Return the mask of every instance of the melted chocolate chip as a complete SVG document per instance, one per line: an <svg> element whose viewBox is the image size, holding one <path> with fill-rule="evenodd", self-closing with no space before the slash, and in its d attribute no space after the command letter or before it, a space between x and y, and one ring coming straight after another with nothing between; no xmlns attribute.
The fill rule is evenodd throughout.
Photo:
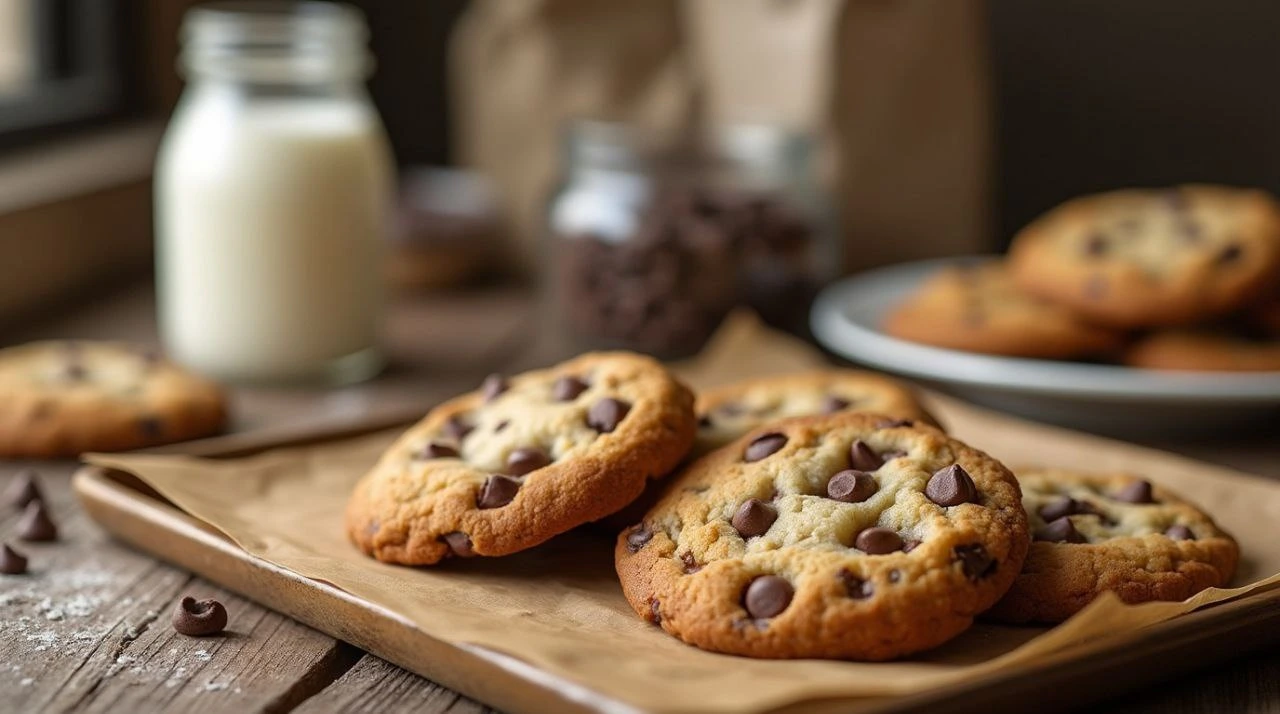
<svg viewBox="0 0 1280 714"><path fill-rule="evenodd" d="M495 373L486 377L481 386L481 391L485 402L491 402L509 389L509 384L503 376Z"/></svg>
<svg viewBox="0 0 1280 714"><path fill-rule="evenodd" d="M521 484L519 480L503 475L491 475L484 483L477 499L477 507L481 509L499 508L508 504L514 499L520 488Z"/></svg>
<svg viewBox="0 0 1280 714"><path fill-rule="evenodd" d="M850 401L834 395L827 395L824 399L823 404L821 409L822 413L827 414L838 412L850 407Z"/></svg>
<svg viewBox="0 0 1280 714"><path fill-rule="evenodd" d="M1216 261L1219 266L1226 266L1237 262L1243 257L1243 246L1233 243L1226 246L1219 254Z"/></svg>
<svg viewBox="0 0 1280 714"><path fill-rule="evenodd" d="M507 474L515 476L522 476L548 465L552 462L551 458L543 449L536 447L523 447L515 449L508 454L506 465Z"/></svg>
<svg viewBox="0 0 1280 714"><path fill-rule="evenodd" d="M1087 256L1094 257L1102 256L1107 252L1108 244L1106 237L1100 234L1092 234L1086 241L1084 245L1084 252Z"/></svg>
<svg viewBox="0 0 1280 714"><path fill-rule="evenodd" d="M766 619L774 617L781 613L788 607L794 596L794 590L791 584L781 577L768 575L755 578L748 585L744 592L743 605L748 614L755 619Z"/></svg>
<svg viewBox="0 0 1280 714"><path fill-rule="evenodd" d="M872 475L863 471L850 469L839 472L830 478L827 484L827 494L829 498L848 503L859 503L865 501L878 491L878 484Z"/></svg>
<svg viewBox="0 0 1280 714"><path fill-rule="evenodd" d="M660 602L655 598L649 598L650 614L649 621L656 625L660 624L662 619L660 611Z"/></svg>
<svg viewBox="0 0 1280 714"><path fill-rule="evenodd" d="M866 472L872 472L884 465L884 459L862 440L855 440L851 446L850 451L850 466L854 469Z"/></svg>
<svg viewBox="0 0 1280 714"><path fill-rule="evenodd" d="M976 486L967 472L957 464L953 464L934 473L927 483L925 490L925 494L928 499L941 506L947 507L976 502L978 493Z"/></svg>
<svg viewBox="0 0 1280 714"><path fill-rule="evenodd" d="M215 635L224 631L228 621L227 611L221 603L213 599L197 600L189 595L182 598L175 610L171 620L173 629L180 634L194 637Z"/></svg>
<svg viewBox="0 0 1280 714"><path fill-rule="evenodd" d="M440 539L449 547L451 555L463 558L470 558L476 555L470 538L467 534L456 531L445 534Z"/></svg>
<svg viewBox="0 0 1280 714"><path fill-rule="evenodd" d="M13 508L20 510L26 508L31 502L43 500L43 495L39 483L39 476L34 470L24 469L16 474L5 491L4 502Z"/></svg>
<svg viewBox="0 0 1280 714"><path fill-rule="evenodd" d="M465 421L459 416L456 415L449 418L446 422L443 428L444 433L448 436L459 442L474 430L474 426Z"/></svg>
<svg viewBox="0 0 1280 714"><path fill-rule="evenodd" d="M683 568L683 572L686 574L691 574L696 572L701 569L701 565L698 564L693 554L687 551L680 556Z"/></svg>
<svg viewBox="0 0 1280 714"><path fill-rule="evenodd" d="M1136 504L1150 504L1155 503L1150 482L1143 480L1138 480L1130 483L1112 494L1113 498L1120 501Z"/></svg>
<svg viewBox="0 0 1280 714"><path fill-rule="evenodd" d="M879 527L870 527L859 532L855 539L855 547L871 555L887 554L901 550L904 544L902 538L895 532L887 528Z"/></svg>
<svg viewBox="0 0 1280 714"><path fill-rule="evenodd" d="M703 415L698 418L698 428L705 429L713 427L713 422L709 415Z"/></svg>
<svg viewBox="0 0 1280 714"><path fill-rule="evenodd" d="M874 587L871 581L866 580L859 577L847 569L843 569L837 574L845 588L847 596L852 599L865 599L871 597L874 593Z"/></svg>
<svg viewBox="0 0 1280 714"><path fill-rule="evenodd" d="M594 404L590 409L587 416L587 425L601 433L612 433L629 412L631 405L626 402L613 398L604 398Z"/></svg>
<svg viewBox="0 0 1280 714"><path fill-rule="evenodd" d="M38 542L44 542L56 540L58 536L58 530L43 501L37 500L28 504L17 526L17 533L19 538L25 541Z"/></svg>
<svg viewBox="0 0 1280 714"><path fill-rule="evenodd" d="M422 459L455 458L459 457L459 452L454 447L438 442L431 442L423 446L419 452L418 457Z"/></svg>
<svg viewBox="0 0 1280 714"><path fill-rule="evenodd" d="M994 573L997 566L997 561L991 557L981 544L957 545L953 550L953 556L961 565L965 576L971 580L975 580L986 577Z"/></svg>
<svg viewBox="0 0 1280 714"><path fill-rule="evenodd" d="M648 543L653 538L653 532L643 525L634 526L632 531L626 535L627 548L632 553L636 553Z"/></svg>
<svg viewBox="0 0 1280 714"><path fill-rule="evenodd" d="M7 575L20 575L27 573L28 563L28 558L24 555L12 548L9 544L5 543L0 549L0 573Z"/></svg>
<svg viewBox="0 0 1280 714"><path fill-rule="evenodd" d="M1165 531L1165 535L1174 540L1195 540L1194 534L1187 526L1176 524L1171 526Z"/></svg>
<svg viewBox="0 0 1280 714"><path fill-rule="evenodd" d="M748 444L744 453L744 461L749 462L759 461L775 453L784 447L788 440L785 435L778 433L769 433L758 437Z"/></svg>
<svg viewBox="0 0 1280 714"><path fill-rule="evenodd" d="M744 539L762 535L767 532L778 516L776 508L755 498L751 498L743 502L735 513L731 521L733 526Z"/></svg>
<svg viewBox="0 0 1280 714"><path fill-rule="evenodd" d="M1035 540L1054 542L1083 543L1087 540L1075 528L1069 517L1062 517L1048 523L1045 528L1035 534Z"/></svg>
<svg viewBox="0 0 1280 714"><path fill-rule="evenodd" d="M575 376L562 376L553 384L552 393L554 399L561 402L572 401L583 392L587 390L589 386L586 382Z"/></svg>

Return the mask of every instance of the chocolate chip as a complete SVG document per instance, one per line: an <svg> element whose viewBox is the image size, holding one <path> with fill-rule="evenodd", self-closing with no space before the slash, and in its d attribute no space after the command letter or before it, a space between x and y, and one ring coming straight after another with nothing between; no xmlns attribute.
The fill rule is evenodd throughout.
<svg viewBox="0 0 1280 714"><path fill-rule="evenodd" d="M853 599L865 599L871 597L874 592L874 587L872 582L863 579L857 576L847 569L843 569L837 574L845 588L847 596Z"/></svg>
<svg viewBox="0 0 1280 714"><path fill-rule="evenodd" d="M902 539L895 531L881 527L870 527L859 532L855 539L855 547L860 550L872 555L886 554L901 550L904 544Z"/></svg>
<svg viewBox="0 0 1280 714"><path fill-rule="evenodd" d="M20 575L27 573L28 560L25 556L12 548L9 544L5 543L0 549L0 573L7 575Z"/></svg>
<svg viewBox="0 0 1280 714"><path fill-rule="evenodd" d="M494 427L493 431L496 435L496 433L500 433L508 427L511 420L505 419L497 423Z"/></svg>
<svg viewBox="0 0 1280 714"><path fill-rule="evenodd" d="M691 574L696 572L701 569L701 565L698 564L694 556L691 552L685 552L680 556L683 566L683 572L686 574Z"/></svg>
<svg viewBox="0 0 1280 714"><path fill-rule="evenodd" d="M785 435L778 433L769 433L758 437L749 443L744 452L744 461L749 462L754 462L762 460L783 448L788 440Z"/></svg>
<svg viewBox="0 0 1280 714"><path fill-rule="evenodd" d="M574 376L564 376L557 379L553 385L552 392L554 399L562 402L571 401L589 388L588 384L582 380Z"/></svg>
<svg viewBox="0 0 1280 714"><path fill-rule="evenodd" d="M776 508L757 499L751 498L742 503L730 521L743 539L763 535L776 520L778 515Z"/></svg>
<svg viewBox="0 0 1280 714"><path fill-rule="evenodd" d="M481 391L485 402L491 402L509 389L509 384L503 376L495 373L486 377L481 386Z"/></svg>
<svg viewBox="0 0 1280 714"><path fill-rule="evenodd" d="M1176 524L1171 526L1165 531L1165 535L1174 540L1195 540L1194 534L1187 526Z"/></svg>
<svg viewBox="0 0 1280 714"><path fill-rule="evenodd" d="M975 502L978 495L977 488L969 474L959 464L953 464L934 473L927 483L925 490L925 496L938 505L948 507Z"/></svg>
<svg viewBox="0 0 1280 714"><path fill-rule="evenodd" d="M660 602L655 598L649 598L650 612L650 616L649 620L654 624L660 624L662 619L660 611Z"/></svg>
<svg viewBox="0 0 1280 714"><path fill-rule="evenodd" d="M153 440L161 438L163 430L163 422L158 417L151 416L147 417L143 417L138 420L138 428L145 438Z"/></svg>
<svg viewBox="0 0 1280 714"><path fill-rule="evenodd" d="M423 459L456 458L459 456L459 452L454 447L438 442L430 442L421 448L418 454L418 458Z"/></svg>
<svg viewBox="0 0 1280 714"><path fill-rule="evenodd" d="M456 531L445 534L441 537L443 541L449 548L452 555L457 557L466 558L474 557L476 555L470 538L467 534Z"/></svg>
<svg viewBox="0 0 1280 714"><path fill-rule="evenodd" d="M697 424L699 428L704 429L711 428L713 424L712 420L709 415L703 415L698 418Z"/></svg>
<svg viewBox="0 0 1280 714"><path fill-rule="evenodd" d="M824 399L822 407L822 413L827 414L833 413L844 410L850 406L851 402L835 395L827 395Z"/></svg>
<svg viewBox="0 0 1280 714"><path fill-rule="evenodd" d="M587 425L601 433L609 433L614 431L630 410L630 404L613 398L604 398L594 404L590 409L587 416Z"/></svg>
<svg viewBox="0 0 1280 714"><path fill-rule="evenodd" d="M882 429L902 427L910 427L914 425L913 420L899 419L887 419L879 421L876 425L877 428Z"/></svg>
<svg viewBox="0 0 1280 714"><path fill-rule="evenodd" d="M175 609L171 620L173 629L180 634L194 637L215 635L224 631L228 621L228 614L223 604L213 599L198 600L185 595Z"/></svg>
<svg viewBox="0 0 1280 714"><path fill-rule="evenodd" d="M1136 504L1150 504L1155 502L1152 492L1152 487L1151 483L1145 480L1138 480L1130 483L1119 490L1112 494L1113 498L1124 502Z"/></svg>
<svg viewBox="0 0 1280 714"><path fill-rule="evenodd" d="M520 488L522 482L504 475L491 475L483 484L477 502L477 507L481 509L488 509L501 507L507 505L514 499Z"/></svg>
<svg viewBox="0 0 1280 714"><path fill-rule="evenodd" d="M1217 265L1224 266L1237 262L1243 255L1243 247L1238 244L1230 244L1223 249L1219 254L1217 258Z"/></svg>
<svg viewBox="0 0 1280 714"><path fill-rule="evenodd" d="M43 501L37 500L28 504L17 526L18 537L24 541L40 542L57 540L58 530Z"/></svg>
<svg viewBox="0 0 1280 714"><path fill-rule="evenodd" d="M997 561L991 557L981 544L957 545L953 550L953 557L960 562L965 576L971 580L975 580L986 577L994 573L997 566Z"/></svg>
<svg viewBox="0 0 1280 714"><path fill-rule="evenodd" d="M635 553L645 546L653 537L653 533L642 524L634 527L632 531L626 536L627 547L630 552Z"/></svg>
<svg viewBox="0 0 1280 714"><path fill-rule="evenodd" d="M1048 523L1045 528L1036 533L1035 540L1054 542L1084 543L1086 539L1075 528L1069 517L1061 517Z"/></svg>
<svg viewBox="0 0 1280 714"><path fill-rule="evenodd" d="M1103 255L1107 252L1108 244L1105 236L1098 234L1092 234L1086 241L1084 245L1084 251L1086 255L1095 257Z"/></svg>
<svg viewBox="0 0 1280 714"><path fill-rule="evenodd" d="M1038 512L1039 514L1046 522L1055 520L1059 518L1077 513L1077 503L1074 499L1064 496L1041 507Z"/></svg>
<svg viewBox="0 0 1280 714"><path fill-rule="evenodd" d="M474 430L474 426L463 420L460 416L454 415L447 420L443 428L444 433L448 436L460 442L463 439Z"/></svg>
<svg viewBox="0 0 1280 714"><path fill-rule="evenodd" d="M851 468L861 471L870 472L877 470L886 462L871 447L861 440L857 440L851 445L850 452L850 464Z"/></svg>
<svg viewBox="0 0 1280 714"><path fill-rule="evenodd" d="M872 475L863 471L850 469L839 472L830 478L827 484L827 494L829 498L848 503L860 503L865 501L878 491L878 484Z"/></svg>
<svg viewBox="0 0 1280 714"><path fill-rule="evenodd" d="M794 590L791 584L781 577L767 575L755 578L750 582L745 590L743 601L743 605L749 615L756 619L766 619L774 617L783 612L789 605L794 595Z"/></svg>
<svg viewBox="0 0 1280 714"><path fill-rule="evenodd" d="M39 476L34 470L24 469L16 474L5 491L4 502L15 509L21 510L34 501L43 500L43 496L39 483Z"/></svg>
<svg viewBox="0 0 1280 714"><path fill-rule="evenodd" d="M552 461L551 457L543 450L537 447L523 447L515 449L508 454L506 462L506 473L510 475L521 476L549 465Z"/></svg>

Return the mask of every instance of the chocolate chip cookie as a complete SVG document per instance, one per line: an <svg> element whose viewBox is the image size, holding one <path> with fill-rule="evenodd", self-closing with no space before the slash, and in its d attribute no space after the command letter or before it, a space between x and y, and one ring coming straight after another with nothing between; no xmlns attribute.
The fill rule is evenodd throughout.
<svg viewBox="0 0 1280 714"><path fill-rule="evenodd" d="M120 343L80 341L52 341L32 343L0 350L0 456L35 458L73 457L88 451L120 451L208 436L219 432L226 422L226 400L219 386L182 369L149 350Z"/></svg>
<svg viewBox="0 0 1280 714"><path fill-rule="evenodd" d="M936 646L968 628L976 614L993 605L1004 593L1020 569L1030 541L1017 481L1000 463L933 428L862 412L842 412L831 415L795 418L762 427L694 462L675 477L665 495L640 523L619 535L614 558L625 596L637 613L685 642L713 651L769 658L836 658L886 660Z"/></svg>
<svg viewBox="0 0 1280 714"><path fill-rule="evenodd" d="M700 392L696 404L699 420L698 440L694 452L704 453L739 438L747 432L770 422L792 417L828 414L843 411L866 411L936 425L936 421L917 400L909 387L893 379L873 372L854 370L829 369L748 380Z"/></svg>
<svg viewBox="0 0 1280 714"><path fill-rule="evenodd" d="M1280 371L1280 300L1253 309L1233 322L1211 327L1155 332L1136 341L1124 354L1123 361L1131 366L1164 370L1193 371Z"/></svg>
<svg viewBox="0 0 1280 714"><path fill-rule="evenodd" d="M1032 223L1015 237L1010 252L1011 269L1019 288L1059 303L1096 322L1121 328L1179 326L1234 312L1272 286L1280 273L1280 208L1266 192L1205 185L1193 185L1161 190L1127 190L1080 198L1064 204Z"/></svg>
<svg viewBox="0 0 1280 714"><path fill-rule="evenodd" d="M883 326L884 331L898 338L945 348L999 355L1051 359L1066 359L1100 354L1118 347L1121 341L1120 332L1086 322L1068 309L1017 289L1005 265L996 261L946 268L923 283L919 289L889 314Z"/></svg>
<svg viewBox="0 0 1280 714"><path fill-rule="evenodd" d="M1015 623L1063 621L1085 607L1104 591L1111 591L1130 604L1159 600L1179 602L1206 588L1224 586L1234 574L1239 554L1237 543L1202 512L1167 489L1129 474L1090 474L1043 468L1025 468L1017 471L1034 537L1026 562L1010 590L984 617Z"/></svg>
<svg viewBox="0 0 1280 714"><path fill-rule="evenodd" d="M364 552L386 562L429 566L447 557L500 556L527 549L576 526L621 509L640 494L648 480L666 475L690 450L696 429L692 393L651 358L619 352L588 354L552 368L511 377L490 376L479 391L456 398L436 408L397 440L355 488L347 509L347 534Z"/></svg>

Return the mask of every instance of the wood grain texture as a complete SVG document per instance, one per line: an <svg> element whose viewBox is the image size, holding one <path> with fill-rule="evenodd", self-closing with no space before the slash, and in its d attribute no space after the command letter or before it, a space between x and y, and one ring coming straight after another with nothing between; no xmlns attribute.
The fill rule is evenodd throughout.
<svg viewBox="0 0 1280 714"><path fill-rule="evenodd" d="M366 655L357 664L326 688L302 704L296 711L300 714L379 714L383 712L402 711L427 712L433 714L492 714L496 711L482 704L411 673L372 655Z"/></svg>

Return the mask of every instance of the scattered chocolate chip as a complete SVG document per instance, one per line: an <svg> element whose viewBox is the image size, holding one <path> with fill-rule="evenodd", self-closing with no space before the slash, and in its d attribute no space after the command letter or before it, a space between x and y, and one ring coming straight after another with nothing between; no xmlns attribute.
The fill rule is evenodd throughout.
<svg viewBox="0 0 1280 714"><path fill-rule="evenodd" d="M481 509L488 509L501 507L507 505L514 499L520 488L521 484L519 480L503 475L496 474L491 476L484 482L477 500L477 507Z"/></svg>
<svg viewBox="0 0 1280 714"><path fill-rule="evenodd" d="M5 492L4 501L13 508L20 510L26 508L31 502L43 500L43 495L39 483L39 476L34 470L25 469L16 473Z"/></svg>
<svg viewBox="0 0 1280 714"><path fill-rule="evenodd" d="M509 453L506 462L506 471L508 475L522 476L548 465L552 462L551 458L543 449L536 447L523 447L515 449Z"/></svg>
<svg viewBox="0 0 1280 714"><path fill-rule="evenodd" d="M757 577L750 582L745 590L743 601L743 605L749 615L756 619L766 619L771 618L783 612L789 605L794 595L794 590L790 583L781 577L767 575Z"/></svg>
<svg viewBox="0 0 1280 714"><path fill-rule="evenodd" d="M744 539L762 535L766 532L776 520L778 515L776 508L757 499L751 498L742 503L733 516L731 522L733 526Z"/></svg>
<svg viewBox="0 0 1280 714"><path fill-rule="evenodd" d="M711 428L713 424L712 420L709 415L703 415L698 418L698 427L704 429Z"/></svg>
<svg viewBox="0 0 1280 714"><path fill-rule="evenodd" d="M969 474L959 464L953 464L934 473L927 483L925 490L925 496L939 506L948 507L975 502L978 495L977 488Z"/></svg>
<svg viewBox="0 0 1280 714"><path fill-rule="evenodd" d="M441 537L444 542L449 548L452 555L457 557L466 558L474 557L476 555L470 538L467 534L456 531L445 534Z"/></svg>
<svg viewBox="0 0 1280 714"><path fill-rule="evenodd" d="M1171 526L1165 531L1165 535L1174 540L1195 540L1194 534L1187 526L1176 524Z"/></svg>
<svg viewBox="0 0 1280 714"><path fill-rule="evenodd" d="M829 498L848 503L860 503L865 501L878 491L878 485L874 477L870 474L859 470L849 469L837 473L828 481L826 489Z"/></svg>
<svg viewBox="0 0 1280 714"><path fill-rule="evenodd" d="M902 427L910 427L914 425L913 420L897 419L887 419L881 421L876 424L877 428L882 429Z"/></svg>
<svg viewBox="0 0 1280 714"><path fill-rule="evenodd" d="M655 598L649 598L650 612L650 621L654 624L660 624L662 619L660 611L660 602Z"/></svg>
<svg viewBox="0 0 1280 714"><path fill-rule="evenodd" d="M505 419L497 423L494 427L493 431L496 435L496 433L500 433L508 427L511 420Z"/></svg>
<svg viewBox="0 0 1280 714"><path fill-rule="evenodd" d="M463 439L474 430L474 426L470 424L457 415L449 418L445 424L443 430L446 435L460 442Z"/></svg>
<svg viewBox="0 0 1280 714"><path fill-rule="evenodd" d="M495 373L486 377L482 384L481 389L484 401L489 402L495 399L505 392L509 389L509 384L503 376Z"/></svg>
<svg viewBox="0 0 1280 714"><path fill-rule="evenodd" d="M594 404L587 413L587 425L601 433L609 433L614 431L619 424L626 416L630 409L630 404L614 398L604 398Z"/></svg>
<svg viewBox="0 0 1280 714"><path fill-rule="evenodd" d="M851 446L850 451L850 467L859 471L872 472L884 465L884 459L862 440L855 440Z"/></svg>
<svg viewBox="0 0 1280 714"><path fill-rule="evenodd" d="M1219 254L1217 258L1217 265L1224 266L1237 262L1243 255L1243 246L1234 243L1225 247Z"/></svg>
<svg viewBox="0 0 1280 714"><path fill-rule="evenodd" d="M552 392L554 399L561 402L572 401L583 392L587 390L589 386L586 382L575 376L562 376L556 380L553 385Z"/></svg>
<svg viewBox="0 0 1280 714"><path fill-rule="evenodd" d="M634 527L632 531L627 535L626 540L628 550L633 553L637 552L647 544L653 538L653 533L642 524Z"/></svg>
<svg viewBox="0 0 1280 714"><path fill-rule="evenodd" d="M1150 504L1155 502L1152 492L1152 487L1151 483L1145 480L1138 480L1130 483L1119 490L1112 494L1113 498L1124 502L1136 504Z"/></svg>
<svg viewBox="0 0 1280 714"><path fill-rule="evenodd" d="M57 540L58 530L43 501L37 500L28 504L17 526L18 537L24 541L41 542Z"/></svg>
<svg viewBox="0 0 1280 714"><path fill-rule="evenodd" d="M1084 543L1086 539L1075 528L1069 517L1064 516L1048 523L1045 528L1036 533L1035 540L1054 542Z"/></svg>
<svg viewBox="0 0 1280 714"><path fill-rule="evenodd" d="M1091 276L1086 282L1084 288L1084 295L1089 298L1094 299L1099 299L1105 296L1107 292L1107 282L1105 277L1099 273Z"/></svg>
<svg viewBox="0 0 1280 714"><path fill-rule="evenodd" d="M821 409L823 414L829 414L841 411L849 407L852 402L834 395L827 395L824 399L823 404Z"/></svg>
<svg viewBox="0 0 1280 714"><path fill-rule="evenodd" d="M180 634L194 637L215 635L224 631L228 621L227 612L223 604L213 599L198 600L189 596L184 596L174 611L172 618L173 629Z"/></svg>
<svg viewBox="0 0 1280 714"><path fill-rule="evenodd" d="M419 449L418 458L423 459L456 458L459 456L459 452L454 447L438 442L430 442Z"/></svg>
<svg viewBox="0 0 1280 714"><path fill-rule="evenodd" d="M855 539L855 547L860 550L872 555L886 554L901 550L904 544L902 539L895 531L882 527L870 527L859 532Z"/></svg>
<svg viewBox="0 0 1280 714"><path fill-rule="evenodd" d="M838 576L845 588L847 595L852 599L866 599L873 595L874 591L873 583L857 576L847 569L840 569Z"/></svg>
<svg viewBox="0 0 1280 714"><path fill-rule="evenodd" d="M12 548L9 544L5 543L0 549L0 573L7 575L20 575L27 573L28 560L25 556Z"/></svg>
<svg viewBox="0 0 1280 714"><path fill-rule="evenodd" d="M991 557L981 544L957 545L953 550L953 556L961 565L965 576L971 580L987 577L995 571L998 562Z"/></svg>
<svg viewBox="0 0 1280 714"><path fill-rule="evenodd" d="M1084 245L1084 251L1086 255L1094 257L1104 255L1107 251L1108 243L1104 235L1098 234L1092 234L1086 241Z"/></svg>
<svg viewBox="0 0 1280 714"><path fill-rule="evenodd" d="M701 565L698 564L694 556L691 552L685 551L680 557L683 567L683 572L686 574L691 574L696 572L701 569Z"/></svg>
<svg viewBox="0 0 1280 714"><path fill-rule="evenodd" d="M788 440L785 435L778 433L769 433L758 437L748 444L744 453L744 461L749 462L759 461L771 455L784 447Z"/></svg>

